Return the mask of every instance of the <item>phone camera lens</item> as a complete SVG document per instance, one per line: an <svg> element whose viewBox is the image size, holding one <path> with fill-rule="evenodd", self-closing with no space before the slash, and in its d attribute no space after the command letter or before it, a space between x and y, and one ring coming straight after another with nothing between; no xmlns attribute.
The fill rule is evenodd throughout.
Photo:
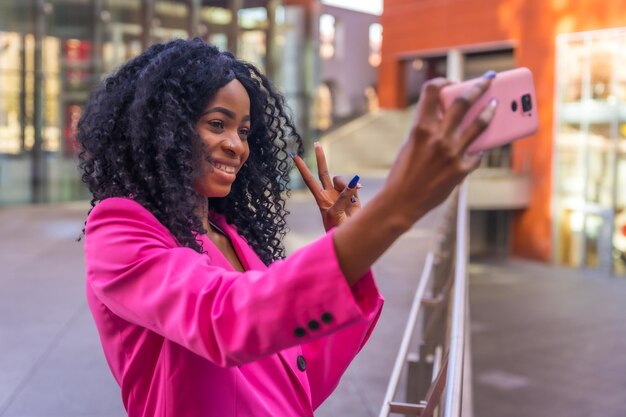
<svg viewBox="0 0 626 417"><path fill-rule="evenodd" d="M522 108L524 112L527 112L531 110L532 108L532 103L530 94L526 94L522 96Z"/></svg>
<svg viewBox="0 0 626 417"><path fill-rule="evenodd" d="M511 109L513 112L517 112L518 108L517 100L516 102L515 100L511 102Z"/></svg>

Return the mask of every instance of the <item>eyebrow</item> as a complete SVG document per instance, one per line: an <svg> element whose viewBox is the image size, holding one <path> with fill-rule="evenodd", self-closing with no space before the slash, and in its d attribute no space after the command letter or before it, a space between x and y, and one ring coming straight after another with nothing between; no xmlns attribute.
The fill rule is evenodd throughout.
<svg viewBox="0 0 626 417"><path fill-rule="evenodd" d="M206 115L207 114L216 112L221 113L232 119L236 116L234 112L226 108L220 106L216 106L203 112L202 116ZM249 121L251 116L247 115L245 116L244 116L242 121Z"/></svg>

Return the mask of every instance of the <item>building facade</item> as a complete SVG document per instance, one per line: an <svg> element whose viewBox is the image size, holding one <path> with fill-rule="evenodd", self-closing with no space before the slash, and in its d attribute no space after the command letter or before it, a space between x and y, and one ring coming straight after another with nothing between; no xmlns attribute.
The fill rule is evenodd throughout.
<svg viewBox="0 0 626 417"><path fill-rule="evenodd" d="M578 267L601 268L621 275L626 269L626 67L626 1L620 0L599 3L592 0L569 1L513 0L435 0L415 2L400 0L386 0L381 22L385 31L379 87L381 106L391 108L403 108L418 90L409 68L414 62L429 64L423 79L446 74L452 65L462 78L469 78L492 66L497 70L524 65L532 70L536 85L540 126L537 135L512 144L511 165L515 172L528 176L531 185L527 208L514 212L511 224L510 252L515 255Z"/></svg>
<svg viewBox="0 0 626 417"><path fill-rule="evenodd" d="M90 197L76 170L77 148L74 138L77 123L92 88L105 76L152 44L178 38L199 37L258 66L284 93L309 150L317 134L331 128L336 120L364 113L375 99L376 66L368 63L371 48L380 55L380 42L368 45L368 31L379 17L324 5L318 0L27 0L18 2L0 1L0 205L78 200ZM331 28L333 34L321 40L325 28Z"/></svg>

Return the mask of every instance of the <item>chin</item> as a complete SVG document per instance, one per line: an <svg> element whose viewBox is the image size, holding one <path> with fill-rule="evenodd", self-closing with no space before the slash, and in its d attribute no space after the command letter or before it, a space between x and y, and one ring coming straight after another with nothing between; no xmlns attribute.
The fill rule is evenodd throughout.
<svg viewBox="0 0 626 417"><path fill-rule="evenodd" d="M208 198L221 198L225 197L229 195L231 191L231 187L210 187L212 188L204 187L194 187L196 192L202 196Z"/></svg>

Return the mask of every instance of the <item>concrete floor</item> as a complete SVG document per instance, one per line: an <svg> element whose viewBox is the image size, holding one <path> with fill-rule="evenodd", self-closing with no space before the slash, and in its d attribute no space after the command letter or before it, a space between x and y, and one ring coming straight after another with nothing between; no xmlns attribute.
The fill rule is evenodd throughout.
<svg viewBox="0 0 626 417"><path fill-rule="evenodd" d="M474 376L475 415L481 417L502 416L625 417L626 412L626 281L520 261L476 260L471 267L470 293ZM84 296L84 267L81 244L74 241L80 232L87 208L85 202L66 205L0 208L0 417L120 417L125 415L117 387L107 367ZM442 220L436 210L425 218L381 259L374 270L386 302L381 319L368 344L347 372L336 392L317 412L318 417L352 417L377 416L426 252L433 245L432 232ZM290 251L320 235L321 229L316 208L306 194L296 193L290 202L292 231L286 243ZM380 185L380 179L364 178L362 194L366 201Z"/></svg>

